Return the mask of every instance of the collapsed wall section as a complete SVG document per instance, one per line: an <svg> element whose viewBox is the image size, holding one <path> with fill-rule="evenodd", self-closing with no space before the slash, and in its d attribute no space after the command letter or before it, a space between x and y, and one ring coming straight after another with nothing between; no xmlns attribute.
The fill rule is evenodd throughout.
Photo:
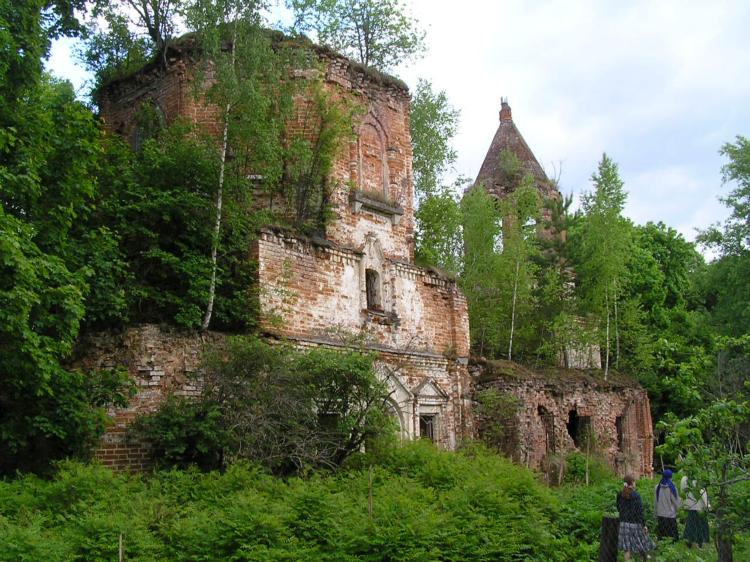
<svg viewBox="0 0 750 562"><path fill-rule="evenodd" d="M653 435L649 401L646 391L634 381L621 375L613 374L607 382L603 380L600 373L548 368L542 374L505 361L473 362L470 368L477 392L491 388L515 397L520 405L513 418L515 423L513 458L519 462L535 469L543 469L556 457L563 457L571 451L588 452L602 458L619 474L650 475L653 470Z"/></svg>
<svg viewBox="0 0 750 562"><path fill-rule="evenodd" d="M136 437L129 431L129 427L138 416L156 411L169 394L195 396L200 392L196 377L201 357L206 345L221 339L221 335L213 333L201 334L164 328L156 325L130 326L121 333L101 333L85 335L78 343L71 367L87 371L114 368L125 368L136 386L136 393L126 408L111 408L108 413L111 422L94 456L105 465L115 468L137 470L147 468L151 463L150 446Z"/></svg>

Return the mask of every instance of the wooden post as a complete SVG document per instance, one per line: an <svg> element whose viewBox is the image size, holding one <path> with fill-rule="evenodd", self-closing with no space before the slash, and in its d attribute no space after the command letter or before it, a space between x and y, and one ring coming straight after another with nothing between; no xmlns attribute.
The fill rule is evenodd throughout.
<svg viewBox="0 0 750 562"><path fill-rule="evenodd" d="M124 562L124 550L123 539L123 535L124 534L120 533L119 538L119 550L118 561L120 562Z"/></svg>
<svg viewBox="0 0 750 562"><path fill-rule="evenodd" d="M600 543L598 562L617 562L618 550L619 526L619 518L605 516L602 520L601 528Z"/></svg>
<svg viewBox="0 0 750 562"><path fill-rule="evenodd" d="M591 432L587 433L587 449L586 454L585 477L585 483L588 487L590 478L589 477L589 468L590 446L590 433Z"/></svg>
<svg viewBox="0 0 750 562"><path fill-rule="evenodd" d="M368 493L368 513L370 520L373 516L373 465L370 465L369 470Z"/></svg>

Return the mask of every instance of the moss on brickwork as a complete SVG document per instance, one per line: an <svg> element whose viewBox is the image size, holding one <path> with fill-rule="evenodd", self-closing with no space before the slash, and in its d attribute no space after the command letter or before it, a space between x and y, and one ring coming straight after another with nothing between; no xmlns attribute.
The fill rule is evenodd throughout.
<svg viewBox="0 0 750 562"><path fill-rule="evenodd" d="M385 87L391 87L403 91L407 96L409 90L407 84L398 78L348 59L330 48L325 46L316 44L305 35L289 36L278 30L267 29L266 32L273 45L279 48L302 48L312 50L319 56L325 58L345 60L348 64L349 74L359 75L369 82ZM163 67L162 61L166 60L173 63L179 60L186 60L196 56L199 50L195 33L186 33L169 44L166 48L166 56L156 55L148 64L137 70L121 76L116 76L102 84L92 94L95 99L103 92L115 85L145 76L154 71L160 71Z"/></svg>
<svg viewBox="0 0 750 562"><path fill-rule="evenodd" d="M633 378L625 374L610 370L607 380L604 380L603 371L598 369L589 369L583 370L544 366L532 368L508 360L489 360L477 358L472 358L472 364L482 369L477 379L478 384L490 382L499 379L530 380L543 380L549 384L558 384L562 386L581 384L587 384L600 387L624 388L639 388L639 383Z"/></svg>

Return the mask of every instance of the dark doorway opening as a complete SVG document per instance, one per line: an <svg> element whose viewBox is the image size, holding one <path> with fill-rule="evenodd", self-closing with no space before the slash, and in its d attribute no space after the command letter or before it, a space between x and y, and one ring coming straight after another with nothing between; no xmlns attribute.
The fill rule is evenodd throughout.
<svg viewBox="0 0 750 562"><path fill-rule="evenodd" d="M591 420L590 416L579 416L576 410L570 410L567 425L567 430L576 447L580 448L586 445L586 440L591 438Z"/></svg>
<svg viewBox="0 0 750 562"><path fill-rule="evenodd" d="M422 414L419 416L420 430L420 437L423 438L428 439L434 442L435 440L435 426L436 416L433 414Z"/></svg>

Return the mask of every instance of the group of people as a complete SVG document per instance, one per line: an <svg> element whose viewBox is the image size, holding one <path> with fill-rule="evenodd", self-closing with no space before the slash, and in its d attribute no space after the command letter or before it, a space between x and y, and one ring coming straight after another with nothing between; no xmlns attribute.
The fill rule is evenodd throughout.
<svg viewBox="0 0 750 562"><path fill-rule="evenodd" d="M655 490L655 513L657 521L657 539L666 539L679 540L679 533L677 523L677 511L683 505L688 511L683 537L690 547L695 543L700 547L709 541L709 530L704 511L710 507L705 490L701 490L696 498L692 491L695 487L695 483L691 486L686 475L682 477L680 487L685 499L684 504L672 480L673 472L668 469L663 471L662 478ZM620 517L618 549L624 551L625 559L629 560L632 553L645 557L656 545L649 535L645 520L642 499L636 490L635 479L629 475L624 478L624 486L617 496L617 507Z"/></svg>

